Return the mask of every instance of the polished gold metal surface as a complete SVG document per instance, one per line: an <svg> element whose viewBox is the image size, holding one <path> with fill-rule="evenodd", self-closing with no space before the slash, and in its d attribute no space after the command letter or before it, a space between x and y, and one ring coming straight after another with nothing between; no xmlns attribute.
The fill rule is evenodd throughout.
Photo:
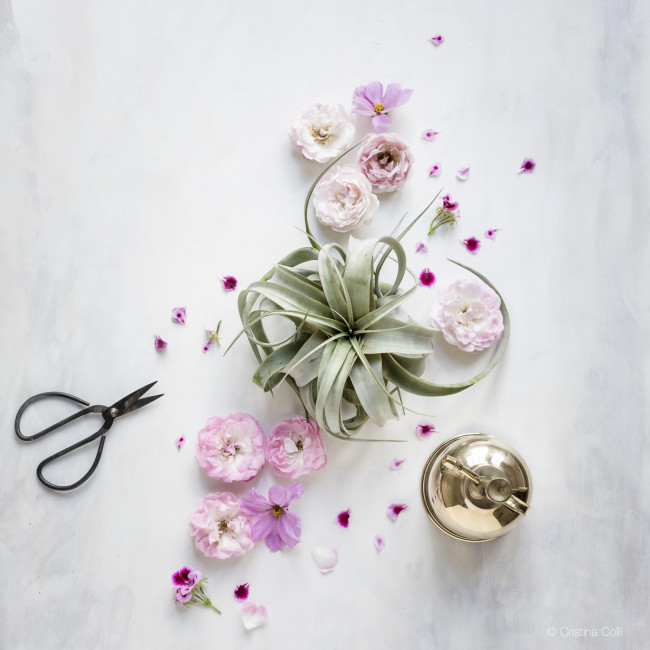
<svg viewBox="0 0 650 650"><path fill-rule="evenodd" d="M532 496L532 484L528 467L517 451L496 437L480 433L468 433L453 438L440 445L429 457L423 471L421 489L424 505L430 517L441 530L451 536L464 541L479 542L494 539L511 530L527 514Z"/></svg>

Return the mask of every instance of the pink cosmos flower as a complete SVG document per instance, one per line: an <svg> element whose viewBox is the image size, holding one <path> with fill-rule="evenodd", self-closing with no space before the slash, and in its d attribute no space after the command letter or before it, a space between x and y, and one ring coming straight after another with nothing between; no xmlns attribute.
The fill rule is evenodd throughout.
<svg viewBox="0 0 650 650"><path fill-rule="evenodd" d="M268 613L266 608L262 605L258 605L252 602L246 602L242 607L241 613L243 625L246 630L252 630L266 623L268 619Z"/></svg>
<svg viewBox="0 0 650 650"><path fill-rule="evenodd" d="M392 120L387 116L387 112L407 102L413 91L408 89L403 89L399 83L392 83L388 85L385 92L382 84L378 81L372 81L366 86L360 86L355 89L353 96L353 103L359 107L352 110L352 112L361 113L372 117L372 126L374 131L378 133L384 133L388 131Z"/></svg>
<svg viewBox="0 0 650 650"><path fill-rule="evenodd" d="M393 503L388 507L387 514L394 522L397 518L401 512L409 507L405 504L401 504Z"/></svg>
<svg viewBox="0 0 650 650"><path fill-rule="evenodd" d="M202 499L190 519L190 534L194 537L196 547L208 557L213 557L219 559L225 559L242 555L254 547L251 537L251 524L249 518L243 510L242 505L232 493L211 493Z"/></svg>
<svg viewBox="0 0 650 650"><path fill-rule="evenodd" d="M162 339L162 338L155 334L154 339L155 349L158 351L162 351L167 347L168 343Z"/></svg>
<svg viewBox="0 0 650 650"><path fill-rule="evenodd" d="M437 431L435 425L423 423L424 424L418 424L416 428L416 436L420 439L425 439L429 438L432 434Z"/></svg>
<svg viewBox="0 0 650 650"><path fill-rule="evenodd" d="M362 144L359 154L359 166L362 173L371 183L375 192L392 192L401 187L407 180L411 169L412 161L412 155L407 144L399 135L378 133L367 137Z"/></svg>
<svg viewBox="0 0 650 650"><path fill-rule="evenodd" d="M441 35L436 35L432 37L431 36L430 40L434 45L438 46L444 42L444 37Z"/></svg>
<svg viewBox="0 0 650 650"><path fill-rule="evenodd" d="M446 341L467 352L485 350L498 340L504 328L502 314L500 310L501 301L496 292L483 282L477 279L462 279L451 284L439 294L439 309L432 315L432 322L435 329L441 331Z"/></svg>
<svg viewBox="0 0 650 650"><path fill-rule="evenodd" d="M196 452L197 461L210 477L226 482L251 480L265 463L265 441L264 434L256 419L248 414L238 412L229 415L225 418L211 417L204 428L199 431Z"/></svg>
<svg viewBox="0 0 650 650"><path fill-rule="evenodd" d="M405 461L405 459L394 459L390 464L389 466L390 470L399 470Z"/></svg>
<svg viewBox="0 0 650 650"><path fill-rule="evenodd" d="M418 253L425 253L429 250L428 249L427 245L420 241L416 243L416 247L415 252Z"/></svg>
<svg viewBox="0 0 650 650"><path fill-rule="evenodd" d="M186 307L176 307L178 308L173 308L171 317L172 321L180 324L185 325L186 323Z"/></svg>
<svg viewBox="0 0 650 650"><path fill-rule="evenodd" d="M473 254L476 254L480 248L481 244L480 240L475 237L471 237L466 239L461 242L465 247L467 251Z"/></svg>
<svg viewBox="0 0 650 650"><path fill-rule="evenodd" d="M439 175L441 171L441 165L438 163L434 163L430 168L428 172L430 177L434 177Z"/></svg>
<svg viewBox="0 0 650 650"><path fill-rule="evenodd" d="M234 591L234 596L237 600L242 601L247 600L249 593L249 583L243 583L245 584L238 585Z"/></svg>
<svg viewBox="0 0 650 650"><path fill-rule="evenodd" d="M337 516L337 521L338 525L344 528L348 528L351 511L349 508L348 510L340 512Z"/></svg>
<svg viewBox="0 0 650 650"><path fill-rule="evenodd" d="M295 500L301 496L304 491L303 485L298 482L293 482L286 488L279 485L273 485L269 490L268 499L254 488L250 489L247 496L241 500L241 509L252 517L251 530L251 537L255 542L264 540L268 548L274 553L287 547L292 548L300 542L301 526L300 518L288 510L288 506Z"/></svg>
<svg viewBox="0 0 650 650"><path fill-rule="evenodd" d="M431 270L426 267L421 273L419 279L420 285L428 287L434 284L435 280L435 276Z"/></svg>
<svg viewBox="0 0 650 650"><path fill-rule="evenodd" d="M377 551L382 551L385 547L385 540L383 536L378 534L374 537L373 543Z"/></svg>
<svg viewBox="0 0 650 650"><path fill-rule="evenodd" d="M521 167L518 173L532 173L536 166L535 160L526 157L522 163Z"/></svg>
<svg viewBox="0 0 650 650"><path fill-rule="evenodd" d="M494 229L490 229L485 232L485 237L489 238L490 239L495 239L497 232L501 229L495 228Z"/></svg>
<svg viewBox="0 0 650 650"><path fill-rule="evenodd" d="M176 439L175 443L178 450L180 450L184 444L185 440L186 439L182 436L180 436L180 437Z"/></svg>
<svg viewBox="0 0 650 650"><path fill-rule="evenodd" d="M456 173L457 178L462 181L466 181L469 177L470 171L470 167L465 167L467 168L460 168Z"/></svg>
<svg viewBox="0 0 650 650"><path fill-rule="evenodd" d="M429 141L433 141L435 138L439 133L430 129L426 129L422 134L422 139Z"/></svg>
<svg viewBox="0 0 650 650"><path fill-rule="evenodd" d="M271 431L266 446L266 459L271 465L275 473L279 475L294 478L312 473L325 467L327 459L321 430L314 419L307 421L304 417L296 416L281 422Z"/></svg>
<svg viewBox="0 0 650 650"><path fill-rule="evenodd" d="M238 283L237 279L233 276L226 276L220 279L222 283L224 290L228 292L236 289Z"/></svg>

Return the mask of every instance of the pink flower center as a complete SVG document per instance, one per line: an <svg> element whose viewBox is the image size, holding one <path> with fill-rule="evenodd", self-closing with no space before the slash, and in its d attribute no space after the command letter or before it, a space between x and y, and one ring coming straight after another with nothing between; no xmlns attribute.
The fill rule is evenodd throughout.
<svg viewBox="0 0 650 650"><path fill-rule="evenodd" d="M384 112L384 104L380 103L379 103L374 106L375 113L380 114L383 110Z"/></svg>

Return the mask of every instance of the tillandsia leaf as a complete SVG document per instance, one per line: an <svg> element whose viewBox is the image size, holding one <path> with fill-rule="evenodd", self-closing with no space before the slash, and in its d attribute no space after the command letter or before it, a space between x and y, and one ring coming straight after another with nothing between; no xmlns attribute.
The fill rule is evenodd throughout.
<svg viewBox="0 0 650 650"><path fill-rule="evenodd" d="M294 356L303 345L295 342L280 347L267 356L258 368L253 376L253 382L265 390L268 390L267 386L272 377L281 371Z"/></svg>
<svg viewBox="0 0 650 650"><path fill-rule="evenodd" d="M385 353L398 354L421 354L428 355L434 350L432 340L433 330L417 325L408 324L408 325L386 331L370 332L363 337L362 348L365 354L381 354ZM402 322L391 318L384 318L379 323L383 325L397 324Z"/></svg>
<svg viewBox="0 0 650 650"><path fill-rule="evenodd" d="M383 392L375 378L383 376L381 355L370 355L366 356L374 375L367 370L360 359L356 359L351 372L350 377L356 394L369 417L373 422L381 426L389 419L396 419L390 399Z"/></svg>

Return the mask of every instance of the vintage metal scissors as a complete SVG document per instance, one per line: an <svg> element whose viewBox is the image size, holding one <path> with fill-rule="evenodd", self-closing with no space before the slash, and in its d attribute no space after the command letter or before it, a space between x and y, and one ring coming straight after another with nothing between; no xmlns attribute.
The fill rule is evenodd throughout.
<svg viewBox="0 0 650 650"><path fill-rule="evenodd" d="M100 461L107 434L116 418L133 412L159 398L163 394L141 398L156 382L153 382L120 399L110 407L99 405L90 406L88 402L72 395L60 392L46 392L35 395L26 400L17 413L15 423L15 432L19 439L25 442L32 442L81 418L91 414L101 414L103 418L103 423L100 429L91 435L41 461L36 472L38 479L48 488L58 491L70 491L85 483L95 471ZM27 436L22 434L20 427L22 417L26 409L35 402L41 399L51 397L60 398L78 403L87 407L35 434ZM68 485L56 485L44 478L42 471L48 464L81 448L90 444L99 438L99 445L93 462L87 473L77 481Z"/></svg>

